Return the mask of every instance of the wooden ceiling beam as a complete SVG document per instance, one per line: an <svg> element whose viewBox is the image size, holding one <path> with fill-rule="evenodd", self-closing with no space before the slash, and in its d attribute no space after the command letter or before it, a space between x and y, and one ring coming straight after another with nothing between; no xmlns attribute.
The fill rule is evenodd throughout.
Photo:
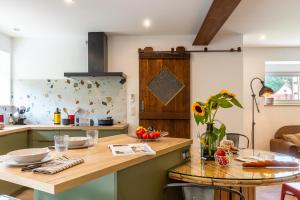
<svg viewBox="0 0 300 200"><path fill-rule="evenodd" d="M242 0L214 0L202 25L193 43L193 45L208 45L218 32L229 17L241 1Z"/></svg>

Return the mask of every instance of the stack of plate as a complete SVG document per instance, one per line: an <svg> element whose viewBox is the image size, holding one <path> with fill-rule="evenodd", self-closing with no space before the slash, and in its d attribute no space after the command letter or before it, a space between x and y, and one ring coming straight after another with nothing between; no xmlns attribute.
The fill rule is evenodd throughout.
<svg viewBox="0 0 300 200"><path fill-rule="evenodd" d="M52 160L52 158L49 154L50 150L47 148L30 148L26 149L23 149L12 151L6 154L6 158L5 163L9 165L18 166L22 166L34 164L43 163Z"/></svg>
<svg viewBox="0 0 300 200"><path fill-rule="evenodd" d="M88 138L86 137L70 137L69 140L69 149L75 149L88 147L89 143L88 142Z"/></svg>

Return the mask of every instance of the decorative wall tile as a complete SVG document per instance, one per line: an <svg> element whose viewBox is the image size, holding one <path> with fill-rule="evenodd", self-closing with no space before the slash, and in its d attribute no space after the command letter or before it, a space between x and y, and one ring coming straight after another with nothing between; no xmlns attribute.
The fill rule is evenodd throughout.
<svg viewBox="0 0 300 200"><path fill-rule="evenodd" d="M93 119L96 123L98 119L103 118L108 116L112 116L116 122L126 122L126 84L120 83L121 78L115 77L99 77L95 78L74 79L22 80L15 80L13 86L13 102L16 107L24 106L30 110L26 114L26 124L53 124L53 114L58 106L62 112L62 118L66 117L66 114L62 110L64 107L68 109L69 113L73 113L76 108L80 107L79 117Z"/></svg>

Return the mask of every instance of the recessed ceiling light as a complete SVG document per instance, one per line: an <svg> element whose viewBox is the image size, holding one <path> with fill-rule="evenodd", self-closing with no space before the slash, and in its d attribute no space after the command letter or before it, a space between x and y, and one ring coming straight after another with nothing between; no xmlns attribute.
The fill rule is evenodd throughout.
<svg viewBox="0 0 300 200"><path fill-rule="evenodd" d="M74 3L74 0L63 0L66 2L64 3L70 4Z"/></svg>
<svg viewBox="0 0 300 200"><path fill-rule="evenodd" d="M263 35L260 35L259 39L261 40L265 40L266 39L266 35L265 34L261 34Z"/></svg>
<svg viewBox="0 0 300 200"><path fill-rule="evenodd" d="M143 25L145 28L149 28L151 25L151 20L150 19L146 19L143 21Z"/></svg>

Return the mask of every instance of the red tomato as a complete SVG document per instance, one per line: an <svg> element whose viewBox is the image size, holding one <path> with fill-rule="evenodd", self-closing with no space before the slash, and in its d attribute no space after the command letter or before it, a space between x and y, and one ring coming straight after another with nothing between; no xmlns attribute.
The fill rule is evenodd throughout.
<svg viewBox="0 0 300 200"><path fill-rule="evenodd" d="M141 139L143 134L141 133L137 133L136 136L137 134L137 138Z"/></svg>
<svg viewBox="0 0 300 200"><path fill-rule="evenodd" d="M224 166L228 164L229 162L228 158L225 156L220 156L222 157L218 157L218 163L222 166Z"/></svg>
<svg viewBox="0 0 300 200"><path fill-rule="evenodd" d="M142 136L142 139L148 139L148 134L144 133Z"/></svg>
<svg viewBox="0 0 300 200"><path fill-rule="evenodd" d="M218 148L216 152L216 155L219 156L225 156L226 154L226 153L223 149L219 148Z"/></svg>
<svg viewBox="0 0 300 200"><path fill-rule="evenodd" d="M148 135L149 139L155 139L155 136L153 132Z"/></svg>
<svg viewBox="0 0 300 200"><path fill-rule="evenodd" d="M161 136L161 135L160 131L156 131L155 135L156 135L157 138Z"/></svg>
<svg viewBox="0 0 300 200"><path fill-rule="evenodd" d="M144 129L140 129L136 131L136 134L138 137L143 135L145 132L145 130Z"/></svg>

